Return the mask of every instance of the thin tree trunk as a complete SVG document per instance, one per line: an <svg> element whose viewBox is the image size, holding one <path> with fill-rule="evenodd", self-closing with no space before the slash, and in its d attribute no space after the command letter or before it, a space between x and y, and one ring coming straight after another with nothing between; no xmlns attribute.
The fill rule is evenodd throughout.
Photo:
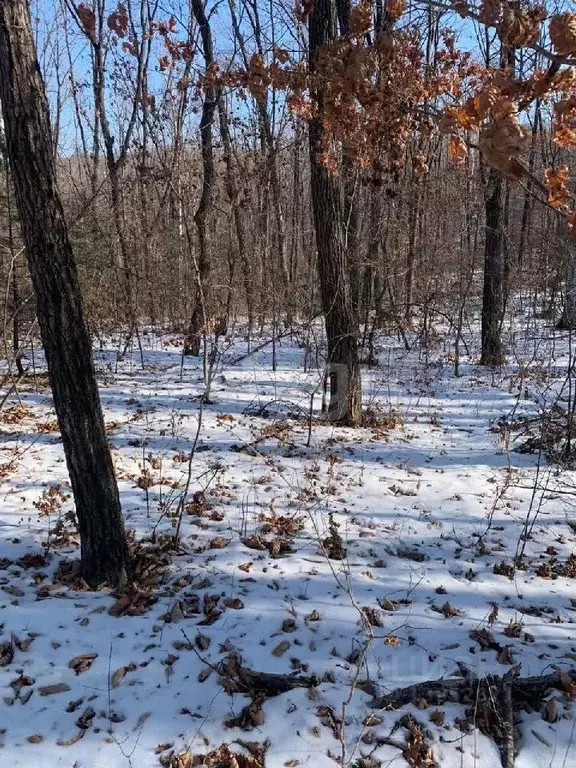
<svg viewBox="0 0 576 768"><path fill-rule="evenodd" d="M75 501L81 539L82 572L87 582L95 587L104 582L119 586L128 579L129 559L117 486L106 436L93 363L89 335L85 323L77 271L56 183L56 172L46 96L37 60L27 0L0 0L0 92L8 149L23 237L36 298L38 318L66 460Z"/></svg>
<svg viewBox="0 0 576 768"><path fill-rule="evenodd" d="M346 256L344 227L340 185L332 173L319 159L322 145L323 127L323 103L322 92L314 94L318 103L319 114L309 121L309 142L311 169L311 188L318 257L319 276L328 343L328 358L327 371L330 378L330 400L328 413L331 421L352 426L360 424L362 416L361 381L357 345L358 330L352 304L349 267ZM311 71L316 69L316 54L322 46L335 38L336 15L332 0L318 0L313 4L309 19L309 53Z"/></svg>
<svg viewBox="0 0 576 768"><path fill-rule="evenodd" d="M222 142L224 160L226 168L226 189L232 208L239 256L242 268L242 276L246 300L248 319L248 330L250 335L253 329L254 321L254 289L251 265L248 255L246 229L245 222L239 199L239 192L235 181L232 157L232 149L227 109L223 98L219 98L218 104L220 131Z"/></svg>
<svg viewBox="0 0 576 768"><path fill-rule="evenodd" d="M17 255L15 246L14 235L14 228L11 193L11 178L8 166L6 169L6 191L8 222L8 231L9 247L11 263L12 320L13 340L12 339L14 359L19 376L24 376L24 371L22 360L22 352L20 349L20 294L18 280Z"/></svg>
<svg viewBox="0 0 576 768"><path fill-rule="evenodd" d="M557 325L558 330L572 330L576 329L576 244L570 236L566 236L566 262L565 273L566 277L564 302L562 315Z"/></svg>
<svg viewBox="0 0 576 768"><path fill-rule="evenodd" d="M503 236L505 179L502 173L494 168L489 172L488 191L485 208L486 214L486 226L484 260L484 281L482 311L482 326L481 337L482 343L481 364L490 366L501 365L504 360L501 339L501 328L503 304Z"/></svg>
<svg viewBox="0 0 576 768"><path fill-rule="evenodd" d="M502 325L504 317L506 281L505 246L505 233L508 221L507 198L508 181L501 171L491 167L488 178L488 193L485 205L486 226L484 260L484 279L481 338L482 342L481 364L492 366L504 364L504 357L501 338ZM503 43L500 52L500 63L502 67L509 67L513 74L515 69L515 48ZM506 0L510 7L518 7L518 0ZM489 47L485 53L489 62Z"/></svg>
<svg viewBox="0 0 576 768"><path fill-rule="evenodd" d="M416 188L411 195L409 211L408 212L408 246L405 279L405 318L408 325L411 323L413 311L413 295L416 243L420 204L419 197L420 193L419 188Z"/></svg>
<svg viewBox="0 0 576 768"><path fill-rule="evenodd" d="M201 196L194 218L198 235L198 240L197 281L196 295L192 316L184 345L184 354L198 356L200 352L202 337L207 322L209 279L211 269L210 248L210 236L208 222L211 210L215 177L213 142L213 123L219 96L214 86L208 86L205 91L200 127L203 180ZM192 9L200 30L206 71L214 64L212 34L202 0L192 0Z"/></svg>

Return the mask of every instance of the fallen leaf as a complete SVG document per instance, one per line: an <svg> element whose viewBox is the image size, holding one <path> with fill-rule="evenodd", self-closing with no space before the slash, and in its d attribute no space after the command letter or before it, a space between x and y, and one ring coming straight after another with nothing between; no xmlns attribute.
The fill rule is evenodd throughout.
<svg viewBox="0 0 576 768"><path fill-rule="evenodd" d="M174 744L174 742L167 742L169 743L165 743L159 744L157 745L154 751L156 755L157 755L167 750L172 748Z"/></svg>
<svg viewBox="0 0 576 768"><path fill-rule="evenodd" d="M222 603L227 607L235 610L239 610L244 608L244 604L241 599L237 598L225 598Z"/></svg>
<svg viewBox="0 0 576 768"><path fill-rule="evenodd" d="M209 546L210 549L222 549L228 546L231 540L223 537L215 537L210 541Z"/></svg>
<svg viewBox="0 0 576 768"><path fill-rule="evenodd" d="M272 651L272 655L276 657L281 657L290 647L290 642L286 641L283 641L277 645Z"/></svg>
<svg viewBox="0 0 576 768"><path fill-rule="evenodd" d="M382 724L382 718L377 715L370 714L366 716L363 722L364 726L369 727L373 727Z"/></svg>
<svg viewBox="0 0 576 768"><path fill-rule="evenodd" d="M67 747L71 746L75 744L82 739L87 731L87 729L79 729L77 733L71 738L66 740L60 739L56 742L58 746Z"/></svg>
<svg viewBox="0 0 576 768"><path fill-rule="evenodd" d="M576 685L569 674L565 672L560 672L560 678L564 689L570 698L576 696Z"/></svg>
<svg viewBox="0 0 576 768"><path fill-rule="evenodd" d="M62 693L66 692L70 690L70 686L63 682L55 684L41 687L37 690L41 696L45 696Z"/></svg>
<svg viewBox="0 0 576 768"><path fill-rule="evenodd" d="M117 687L126 674L129 669L125 666L118 668L115 672L111 674L110 680L110 684L112 688Z"/></svg>
<svg viewBox="0 0 576 768"><path fill-rule="evenodd" d="M94 660L97 658L98 654L94 653L89 654L85 654L74 657L69 663L69 668L73 669L77 675L88 670L91 666Z"/></svg>
<svg viewBox="0 0 576 768"><path fill-rule="evenodd" d="M87 707L79 717L76 721L76 726L81 729L86 729L91 727L93 719L95 716L95 710L91 707Z"/></svg>
<svg viewBox="0 0 576 768"><path fill-rule="evenodd" d="M544 708L543 717L544 720L550 723L554 723L558 720L558 716L556 700L555 698L550 698L546 703Z"/></svg>
<svg viewBox="0 0 576 768"><path fill-rule="evenodd" d="M210 647L211 641L209 637L199 633L195 639L195 643L199 650L206 651Z"/></svg>
<svg viewBox="0 0 576 768"><path fill-rule="evenodd" d="M435 710L430 713L429 720L433 723L438 726L442 726L444 724L445 714L442 710Z"/></svg>
<svg viewBox="0 0 576 768"><path fill-rule="evenodd" d="M499 653L498 652L497 659L498 663L506 665L510 665L513 663L512 656L512 646L503 646Z"/></svg>
<svg viewBox="0 0 576 768"><path fill-rule="evenodd" d="M198 681L201 683L205 682L211 674L212 672L211 668L207 667L203 668L198 675Z"/></svg>

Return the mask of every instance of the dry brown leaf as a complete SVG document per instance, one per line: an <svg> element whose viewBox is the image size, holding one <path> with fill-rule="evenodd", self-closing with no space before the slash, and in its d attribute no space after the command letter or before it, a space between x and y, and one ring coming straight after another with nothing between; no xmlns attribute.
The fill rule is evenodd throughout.
<svg viewBox="0 0 576 768"><path fill-rule="evenodd" d="M498 663L506 665L510 665L513 663L512 654L513 646L503 646L497 655L497 659Z"/></svg>
<svg viewBox="0 0 576 768"><path fill-rule="evenodd" d="M196 645L200 651L206 651L210 647L211 641L209 637L200 633L196 636L195 641Z"/></svg>
<svg viewBox="0 0 576 768"><path fill-rule="evenodd" d="M576 13L564 13L555 15L550 19L549 26L549 33L552 44L559 55L570 55L576 53Z"/></svg>
<svg viewBox="0 0 576 768"><path fill-rule="evenodd" d="M119 668L111 674L110 679L110 684L112 688L117 687L128 672L128 666L124 666Z"/></svg>
<svg viewBox="0 0 576 768"><path fill-rule="evenodd" d="M41 696L45 696L62 693L66 692L70 690L70 686L63 682L55 684L41 687L37 690Z"/></svg>
<svg viewBox="0 0 576 768"><path fill-rule="evenodd" d="M444 724L445 714L442 710L435 710L429 714L429 720L433 723L438 726L442 726Z"/></svg>
<svg viewBox="0 0 576 768"><path fill-rule="evenodd" d="M576 684L568 673L564 672L560 672L560 678L564 689L570 698L576 696Z"/></svg>
<svg viewBox="0 0 576 768"><path fill-rule="evenodd" d="M225 598L223 601L224 606L235 610L240 610L244 608L244 604L242 600L238 598Z"/></svg>
<svg viewBox="0 0 576 768"><path fill-rule="evenodd" d="M272 650L272 654L276 657L281 657L290 647L290 642L286 641L282 641Z"/></svg>
<svg viewBox="0 0 576 768"><path fill-rule="evenodd" d="M557 704L555 698L550 698L546 703L544 708L543 717L544 720L550 723L555 723L558 719Z"/></svg>
<svg viewBox="0 0 576 768"><path fill-rule="evenodd" d="M75 671L76 675L78 675L88 670L91 666L94 660L97 658L98 654L94 653L76 656L70 661L68 666Z"/></svg>
<svg viewBox="0 0 576 768"><path fill-rule="evenodd" d="M210 549L221 549L225 548L230 544L230 540L223 537L215 537L210 541L209 546Z"/></svg>
<svg viewBox="0 0 576 768"><path fill-rule="evenodd" d="M11 642L4 642L0 644L0 667L6 666L12 662L14 655L14 644Z"/></svg>
<svg viewBox="0 0 576 768"><path fill-rule="evenodd" d="M80 728L74 736L66 740L60 739L56 742L59 746L66 747L71 746L75 744L82 739L87 731L87 729Z"/></svg>

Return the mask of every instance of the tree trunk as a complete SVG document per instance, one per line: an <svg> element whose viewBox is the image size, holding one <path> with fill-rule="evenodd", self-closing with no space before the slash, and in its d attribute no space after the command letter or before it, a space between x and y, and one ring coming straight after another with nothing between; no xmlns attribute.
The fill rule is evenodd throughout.
<svg viewBox="0 0 576 768"><path fill-rule="evenodd" d="M566 277L564 302L562 315L557 325L558 330L572 330L576 329L576 244L571 238L566 237Z"/></svg>
<svg viewBox="0 0 576 768"><path fill-rule="evenodd" d="M501 172L491 168L488 183L488 195L485 206L486 218L485 250L484 255L484 276L481 341L482 341L481 364L491 366L501 365L504 361L501 339L501 330L503 303L503 233L504 211L504 178Z"/></svg>
<svg viewBox="0 0 576 768"><path fill-rule="evenodd" d="M226 103L222 97L218 102L219 119L224 161L226 168L226 190L232 207L235 227L238 251L240 258L242 270L242 278L245 292L248 320L248 332L250 337L254 324L254 289L252 272L247 243L248 239L244 217L239 198L239 194L234 175L232 147Z"/></svg>
<svg viewBox="0 0 576 768"><path fill-rule="evenodd" d="M419 212L419 189L416 189L411 196L408 214L408 246L405 279L405 306L404 313L407 324L410 325L413 313L413 294L414 278L415 256L416 242Z"/></svg>
<svg viewBox="0 0 576 768"><path fill-rule="evenodd" d="M504 233L508 223L507 198L508 182L503 172L491 167L488 178L488 193L485 205L485 218L486 222L484 264L484 275L481 340L481 364L491 366L502 365L505 360L502 347L501 332L505 306L505 288L506 274ZM500 51L500 66L510 68L513 74L515 70L515 53L514 48L503 42ZM507 0L508 7L518 7L518 0ZM485 54L490 62L489 47Z"/></svg>
<svg viewBox="0 0 576 768"><path fill-rule="evenodd" d="M208 319L207 315L209 302L208 291L209 287L208 282L211 269L210 246L210 237L208 221L211 211L215 178L213 143L213 125L218 99L218 95L214 86L210 85L205 90L200 127L203 180L201 196L194 218L198 235L198 259L195 265L197 286L196 295L192 316L184 345L184 354L198 356L200 352L202 337ZM200 30L206 70L214 64L213 46L211 31L202 0L192 0L192 9Z"/></svg>
<svg viewBox="0 0 576 768"><path fill-rule="evenodd" d="M311 169L311 189L318 258L319 276L328 343L328 357L327 370L330 380L329 418L334 422L351 426L358 425L362 418L361 381L357 345L358 330L352 303L349 268L346 253L342 203L339 184L331 172L319 159L322 146L323 126L323 103L322 92L314 94L318 104L318 115L309 121L309 142ZM324 45L335 38L336 15L332 0L318 0L313 4L309 19L309 53L311 70L315 71L317 51Z"/></svg>
<svg viewBox="0 0 576 768"><path fill-rule="evenodd" d="M0 92L8 149L23 237L36 298L38 319L53 392L53 397L75 501L81 539L82 572L87 582L94 588L105 581L117 587L128 579L129 559L117 486L106 437L92 357L90 339L85 323L77 271L56 183L56 174L46 96L36 56L27 0L0 0Z"/></svg>

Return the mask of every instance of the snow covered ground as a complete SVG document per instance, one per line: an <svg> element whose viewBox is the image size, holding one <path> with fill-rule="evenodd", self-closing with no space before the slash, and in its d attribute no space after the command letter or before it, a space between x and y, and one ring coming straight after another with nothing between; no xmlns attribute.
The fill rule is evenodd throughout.
<svg viewBox="0 0 576 768"><path fill-rule="evenodd" d="M199 362L186 358L182 372L178 337L149 334L146 341L144 372L135 353L118 365L112 349L96 353L104 409L128 529L135 532L141 566L139 588L124 598L84 590L72 564L79 555L61 443L44 378L29 383L0 410L0 766L101 767L189 766L189 755L209 753L225 742L244 755L264 749L266 766L402 765L489 768L501 764L498 746L478 729L464 725L466 707L452 703L438 708L419 701L395 712L373 709L371 694L462 673L462 664L473 675L504 674L520 662L522 677L576 667L575 529L571 528L572 495L561 492L574 483L571 472L557 473L534 456L514 453L491 427L502 418L534 413L562 378L566 362L559 352L552 364L550 347L517 339L524 360L532 360L531 376L521 375L516 362L497 375L466 362L458 379L443 350L407 353L394 337L381 340L379 369L364 371L365 404L373 415L372 426L352 431L320 423L318 394L309 447L307 412L319 371L303 373L304 350L284 340L278 350L278 371L272 372L270 346L234 364L247 348L241 339L227 349L218 366L209 404L204 406L177 554L167 553L165 536L174 534L198 421L203 383ZM517 768L576 766L573 703L557 691L554 716L520 712ZM252 671L317 675L321 684L267 698L246 712L247 696L227 692L219 671L231 653ZM390 732L406 711L420 724L431 753L414 761L400 746L410 737L405 727ZM524 569L510 568L522 552Z"/></svg>

